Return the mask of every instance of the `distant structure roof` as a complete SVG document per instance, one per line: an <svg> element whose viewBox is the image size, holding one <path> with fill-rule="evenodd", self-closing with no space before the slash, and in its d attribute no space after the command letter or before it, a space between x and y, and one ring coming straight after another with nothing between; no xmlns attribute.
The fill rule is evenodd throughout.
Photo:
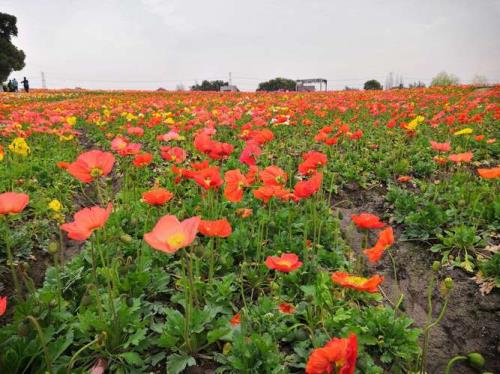
<svg viewBox="0 0 500 374"><path fill-rule="evenodd" d="M239 90L236 85L225 85L220 87L220 92L239 92Z"/></svg>
<svg viewBox="0 0 500 374"><path fill-rule="evenodd" d="M323 83L325 92L327 89L327 80L323 78L314 78L312 79L300 79L296 80L296 90L299 91L313 91L317 90L315 84L319 84L319 90L321 91L323 88Z"/></svg>

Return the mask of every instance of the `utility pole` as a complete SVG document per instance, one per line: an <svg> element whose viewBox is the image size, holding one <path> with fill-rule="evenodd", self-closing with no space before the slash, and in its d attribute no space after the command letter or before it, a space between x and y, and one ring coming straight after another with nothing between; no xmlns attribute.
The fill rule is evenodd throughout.
<svg viewBox="0 0 500 374"><path fill-rule="evenodd" d="M42 70L41 75L42 89L46 89L46 83L45 74Z"/></svg>
<svg viewBox="0 0 500 374"><path fill-rule="evenodd" d="M231 72L229 72L229 76L228 85L231 86L232 84L232 77Z"/></svg>

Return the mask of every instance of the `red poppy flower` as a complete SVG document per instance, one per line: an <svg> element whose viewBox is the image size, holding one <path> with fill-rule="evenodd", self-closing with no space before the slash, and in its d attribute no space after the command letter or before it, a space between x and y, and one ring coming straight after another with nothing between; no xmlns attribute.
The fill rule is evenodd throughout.
<svg viewBox="0 0 500 374"><path fill-rule="evenodd" d="M0 317L5 314L7 307L7 300L8 302L7 296L0 296Z"/></svg>
<svg viewBox="0 0 500 374"><path fill-rule="evenodd" d="M154 188L150 190L143 193L142 196L144 202L150 205L154 205L158 206L163 205L167 202L171 200L173 196L173 193L163 188Z"/></svg>
<svg viewBox="0 0 500 374"><path fill-rule="evenodd" d="M85 183L89 183L99 177L108 175L112 169L116 158L111 153L98 150L92 150L79 155L76 161L72 162L68 167L67 170L72 176Z"/></svg>
<svg viewBox="0 0 500 374"><path fill-rule="evenodd" d="M299 198L305 198L309 197L317 192L321 187L323 177L323 173L317 173L308 180L299 181L294 188L294 194Z"/></svg>
<svg viewBox="0 0 500 374"><path fill-rule="evenodd" d="M164 160L176 162L174 163L181 163L186 159L187 155L186 151L179 147L162 146L161 149L161 156Z"/></svg>
<svg viewBox="0 0 500 374"><path fill-rule="evenodd" d="M298 170L301 175L306 175L317 170L318 167L321 166L326 165L327 161L327 157L325 154L315 151L311 151L304 154L303 157L304 161L299 165Z"/></svg>
<svg viewBox="0 0 500 374"><path fill-rule="evenodd" d="M368 279L363 277L352 275L345 272L334 272L331 277L332 281L338 284L343 287L354 289L360 291L364 291L374 293L378 291L377 287L382 283L384 277L379 275L375 275Z"/></svg>
<svg viewBox="0 0 500 374"><path fill-rule="evenodd" d="M286 183L287 179L287 174L280 168L276 166L269 166L260 172L260 177L264 185L271 186L282 186Z"/></svg>
<svg viewBox="0 0 500 374"><path fill-rule="evenodd" d="M163 216L157 223L151 232L144 234L144 240L153 248L171 254L177 252L178 250L191 244L195 239L200 221L200 217L198 216L187 219L181 222L173 215L166 216Z"/></svg>
<svg viewBox="0 0 500 374"><path fill-rule="evenodd" d="M292 305L284 302L279 304L279 309L282 313L287 314L293 314L295 310L295 307Z"/></svg>
<svg viewBox="0 0 500 374"><path fill-rule="evenodd" d="M374 247L367 249L363 251L368 258L370 262L374 263L380 260L385 250L389 248L394 242L393 230L392 227L388 227L379 233L377 242Z"/></svg>
<svg viewBox="0 0 500 374"><path fill-rule="evenodd" d="M496 166L498 167L490 168L489 169L483 168L477 169L478 173L479 174L481 178L487 179L491 179L500 178L500 166Z"/></svg>
<svg viewBox="0 0 500 374"><path fill-rule="evenodd" d="M119 155L123 156L132 155L139 153L141 148L141 144L134 143L130 143L129 140L121 136L117 136L111 143L111 146L112 150L116 151Z"/></svg>
<svg viewBox="0 0 500 374"><path fill-rule="evenodd" d="M280 257L274 256L268 256L265 262L266 266L270 269L288 273L297 269L301 267L302 263L297 255L292 253L284 253Z"/></svg>
<svg viewBox="0 0 500 374"><path fill-rule="evenodd" d="M149 165L152 161L153 157L152 154L148 153L140 153L142 154L138 154L134 157L133 164L137 167L143 167Z"/></svg>
<svg viewBox="0 0 500 374"><path fill-rule="evenodd" d="M225 173L225 184L224 195L226 199L232 202L238 202L242 200L244 188L249 186L248 182L246 178L238 168L234 170L230 170Z"/></svg>
<svg viewBox="0 0 500 374"><path fill-rule="evenodd" d="M257 157L263 152L257 143L253 141L248 141L250 142L247 142L246 146L243 150L239 158L240 161L245 164L249 166L255 166L256 164L256 157Z"/></svg>
<svg viewBox="0 0 500 374"><path fill-rule="evenodd" d="M230 320L230 322L232 326L236 326L240 324L241 322L241 313L237 313L237 314L233 316Z"/></svg>
<svg viewBox="0 0 500 374"><path fill-rule="evenodd" d="M219 167L210 167L192 172L192 178L196 183L202 187L207 190L212 189L217 189L223 184L223 180L221 179L219 171Z"/></svg>
<svg viewBox="0 0 500 374"><path fill-rule="evenodd" d="M381 222L379 218L379 217L376 216L372 214L366 213L362 213L358 215L352 215L351 217L353 222L355 223L358 228L365 229L376 229L381 228L385 226L385 223Z"/></svg>
<svg viewBox="0 0 500 374"><path fill-rule="evenodd" d="M94 230L104 226L112 210L112 205L110 202L106 209L97 206L83 209L74 214L74 221L69 223L61 224L61 229L67 232L70 239L79 241L83 241L89 238Z"/></svg>
<svg viewBox="0 0 500 374"><path fill-rule="evenodd" d="M22 212L29 203L29 197L27 194L21 193L10 192L0 193L0 215L12 214L16 214Z"/></svg>
<svg viewBox="0 0 500 374"><path fill-rule="evenodd" d="M134 136L141 137L144 135L144 129L140 127L131 127L127 129L127 133Z"/></svg>
<svg viewBox="0 0 500 374"><path fill-rule="evenodd" d="M348 338L334 338L327 343L324 347L320 348L314 349L310 355L305 369L307 374L354 374L357 357L357 338L355 334L351 333Z"/></svg>
<svg viewBox="0 0 500 374"><path fill-rule="evenodd" d="M473 156L473 153L471 152L464 152L466 153L453 154L449 155L448 158L451 161L455 163L470 162Z"/></svg>
<svg viewBox="0 0 500 374"><path fill-rule="evenodd" d="M229 222L225 219L221 219L219 220L201 220L198 228L199 232L205 236L212 237L222 237L224 238L229 236L232 232L232 228Z"/></svg>
<svg viewBox="0 0 500 374"><path fill-rule="evenodd" d="M451 143L449 142L439 143L434 141L430 141L431 147L434 150L441 152L447 152L451 150Z"/></svg>

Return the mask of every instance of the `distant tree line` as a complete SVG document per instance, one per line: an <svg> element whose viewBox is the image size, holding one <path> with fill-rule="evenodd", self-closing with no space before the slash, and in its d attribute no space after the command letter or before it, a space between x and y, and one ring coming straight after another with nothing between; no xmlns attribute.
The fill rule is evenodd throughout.
<svg viewBox="0 0 500 374"><path fill-rule="evenodd" d="M192 86L191 85L191 90L194 91L220 91L221 86L225 86L229 84L228 83L221 80L207 81L209 80L203 80L201 84L196 84Z"/></svg>
<svg viewBox="0 0 500 374"><path fill-rule="evenodd" d="M296 84L295 80L285 78L277 77L279 78L272 79L268 81L259 83L257 91L278 91L282 90L287 91L296 91Z"/></svg>

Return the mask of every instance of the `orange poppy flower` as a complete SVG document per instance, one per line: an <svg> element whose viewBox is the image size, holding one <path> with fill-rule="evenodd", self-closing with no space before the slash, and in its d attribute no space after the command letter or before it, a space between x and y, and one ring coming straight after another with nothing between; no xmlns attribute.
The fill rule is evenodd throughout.
<svg viewBox="0 0 500 374"><path fill-rule="evenodd" d="M237 314L233 316L230 320L230 322L232 326L236 326L240 324L241 322L241 313L237 313Z"/></svg>
<svg viewBox="0 0 500 374"><path fill-rule="evenodd" d="M317 192L321 187L323 177L323 173L317 173L308 180L300 181L295 185L294 189L294 193L296 197L301 198L305 198L309 197Z"/></svg>
<svg viewBox="0 0 500 374"><path fill-rule="evenodd" d="M172 193L166 189L162 188L154 188L150 190L143 193L142 196L144 202L150 205L154 205L158 206L163 205L167 202L171 200L173 196L173 193Z"/></svg>
<svg viewBox="0 0 500 374"><path fill-rule="evenodd" d="M453 162L458 163L466 162L470 162L473 156L473 153L471 152L464 152L466 153L453 154L448 156L448 159Z"/></svg>
<svg viewBox="0 0 500 374"><path fill-rule="evenodd" d="M240 208L236 210L236 214L242 217L242 218L246 218L250 217L253 213L253 210L249 208Z"/></svg>
<svg viewBox="0 0 500 374"><path fill-rule="evenodd" d="M500 166L496 166L498 167L490 168L489 169L483 168L477 169L479 176L485 179L491 179L500 178Z"/></svg>
<svg viewBox="0 0 500 374"><path fill-rule="evenodd" d="M345 272L334 272L331 277L332 281L338 284L343 287L354 289L360 291L364 291L372 293L377 292L377 288L383 281L384 277L379 275L375 275L368 279L363 277L352 275Z"/></svg>
<svg viewBox="0 0 500 374"><path fill-rule="evenodd" d="M110 202L106 209L97 206L83 209L74 214L74 221L69 223L61 224L61 229L67 232L70 239L79 241L83 241L89 238L94 230L104 226L112 210L112 205Z"/></svg>
<svg viewBox="0 0 500 374"><path fill-rule="evenodd" d="M270 269L279 271L287 273L295 270L301 267L302 263L297 255L292 253L284 253L280 257L274 256L268 256L265 262L266 266Z"/></svg>
<svg viewBox="0 0 500 374"><path fill-rule="evenodd" d="M193 171L191 174L194 181L199 185L205 189L208 190L212 188L217 190L223 183L222 179L221 179L219 171L219 167L209 167L204 169Z"/></svg>
<svg viewBox="0 0 500 374"><path fill-rule="evenodd" d="M4 314L5 314L7 307L7 296L0 296L0 317Z"/></svg>
<svg viewBox="0 0 500 374"><path fill-rule="evenodd" d="M372 214L366 213L362 213L358 215L352 215L351 217L353 222L355 223L358 228L365 229L376 229L381 228L385 226L385 223L381 222L379 218L379 217L376 216Z"/></svg>
<svg viewBox="0 0 500 374"><path fill-rule="evenodd" d="M56 165L57 167L62 169L66 169L68 168L70 164L69 162L65 162L61 161L62 162L57 162Z"/></svg>
<svg viewBox="0 0 500 374"><path fill-rule="evenodd" d="M29 203L29 196L23 193L7 192L4 193L0 194L0 215L12 214L16 214L22 212Z"/></svg>
<svg viewBox="0 0 500 374"><path fill-rule="evenodd" d="M244 188L249 186L248 182L246 178L238 168L234 170L230 170L226 172L224 176L225 180L225 184L224 195L226 199L232 202L238 202L242 200L243 196L243 192Z"/></svg>
<svg viewBox="0 0 500 374"><path fill-rule="evenodd" d="M378 261L382 256L385 250L389 248L394 242L393 230L392 227L388 227L379 233L377 242L374 247L367 249L363 251L368 258L370 262L374 263Z"/></svg>
<svg viewBox="0 0 500 374"><path fill-rule="evenodd" d="M222 237L224 238L229 236L232 232L232 228L229 222L225 219L221 219L219 220L201 220L198 228L199 232L205 236L212 237Z"/></svg>
<svg viewBox="0 0 500 374"><path fill-rule="evenodd" d="M404 183L408 182L412 180L412 177L410 176L405 176L407 175L398 177L397 181L403 183Z"/></svg>
<svg viewBox="0 0 500 374"><path fill-rule="evenodd" d="M255 182L256 178L259 173L259 168L256 166L250 166L249 171L245 174L245 178L246 178L249 185L251 185Z"/></svg>
<svg viewBox="0 0 500 374"><path fill-rule="evenodd" d="M269 185L265 185L253 190L254 197L266 203L273 197L278 198L282 200L288 200L291 196L290 191L285 189L281 186Z"/></svg>
<svg viewBox="0 0 500 374"><path fill-rule="evenodd" d="M287 179L287 174L280 168L276 166L269 166L260 172L260 177L265 186L282 186L286 183Z"/></svg>
<svg viewBox="0 0 500 374"><path fill-rule="evenodd" d="M430 141L431 147L434 150L441 152L447 152L451 150L451 146L450 142L438 143L440 142Z"/></svg>
<svg viewBox="0 0 500 374"><path fill-rule="evenodd" d="M152 154L148 153L140 153L142 154L138 154L134 157L133 164L137 167L143 167L149 165L152 161L153 157Z"/></svg>
<svg viewBox="0 0 500 374"><path fill-rule="evenodd" d="M98 150L92 150L79 155L76 161L72 162L68 167L67 170L72 176L85 183L89 183L99 177L108 175L112 169L116 158L111 153Z"/></svg>
<svg viewBox="0 0 500 374"><path fill-rule="evenodd" d="M177 252L178 250L191 244L195 239L200 221L200 217L196 216L185 220L180 223L174 215L169 215L167 216L163 216L157 223L151 232L144 234L144 240L153 248L171 254Z"/></svg>
<svg viewBox="0 0 500 374"><path fill-rule="evenodd" d="M280 311L285 314L293 314L295 310L295 308L293 305L283 302L284 303L280 303L279 306L278 305Z"/></svg>
<svg viewBox="0 0 500 374"><path fill-rule="evenodd" d="M357 355L357 338L355 334L351 333L348 338L334 338L327 343L324 347L320 348L314 349L310 355L305 369L307 374L322 374L326 373L330 374L353 374L355 370Z"/></svg>

